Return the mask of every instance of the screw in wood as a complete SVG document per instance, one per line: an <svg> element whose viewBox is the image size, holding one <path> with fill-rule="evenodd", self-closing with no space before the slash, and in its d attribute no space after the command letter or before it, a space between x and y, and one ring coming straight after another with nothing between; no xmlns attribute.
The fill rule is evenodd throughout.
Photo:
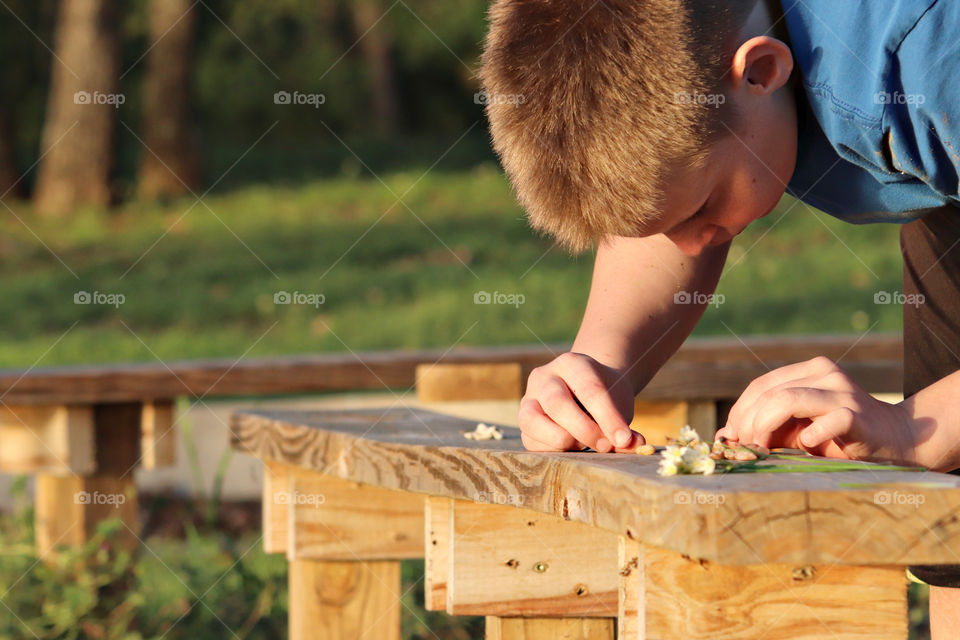
<svg viewBox="0 0 960 640"><path fill-rule="evenodd" d="M548 568L547 563L541 561L536 563L535 563L533 568L536 572L541 573L545 572Z"/></svg>

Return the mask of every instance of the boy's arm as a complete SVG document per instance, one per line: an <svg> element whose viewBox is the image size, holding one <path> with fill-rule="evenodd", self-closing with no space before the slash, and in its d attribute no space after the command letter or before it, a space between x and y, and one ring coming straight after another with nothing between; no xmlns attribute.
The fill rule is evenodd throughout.
<svg viewBox="0 0 960 640"><path fill-rule="evenodd" d="M685 255L663 234L642 238L609 238L598 249L590 295L581 326L571 352L562 355L531 373L518 417L526 448L540 451L578 449L585 445L602 452L635 447L639 441L626 426L632 416L634 397L691 332L706 306L705 300L715 290L730 244L705 249L697 258ZM616 440L616 433L626 429L627 440Z"/></svg>

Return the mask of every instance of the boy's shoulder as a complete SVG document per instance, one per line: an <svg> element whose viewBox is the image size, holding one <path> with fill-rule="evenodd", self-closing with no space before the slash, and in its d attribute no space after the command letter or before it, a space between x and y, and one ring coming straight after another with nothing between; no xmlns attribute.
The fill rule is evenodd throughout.
<svg viewBox="0 0 960 640"><path fill-rule="evenodd" d="M960 23L960 12L950 11L943 0L888 0L880 3L828 0L784 0L784 16L807 103L801 105L798 167L790 186L795 195L837 216L857 222L904 221L917 217L913 212L949 203L960 204L957 181L960 174L960 87L951 77L960 63L960 50L955 43ZM885 214L871 218L875 211Z"/></svg>

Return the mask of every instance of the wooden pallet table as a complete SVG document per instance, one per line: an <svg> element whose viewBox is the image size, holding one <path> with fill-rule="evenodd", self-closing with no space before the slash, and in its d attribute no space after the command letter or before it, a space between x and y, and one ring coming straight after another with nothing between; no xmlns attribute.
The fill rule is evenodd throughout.
<svg viewBox="0 0 960 640"><path fill-rule="evenodd" d="M462 437L476 422L416 408L396 407L387 409L241 412L232 417L233 446L265 461L264 543L268 552L285 553L290 562L290 638L399 638L401 597L399 562L408 558L425 558L426 607L459 615L486 615L488 638L804 639L907 638L906 564L956 563L960 532L960 479L946 474L871 470L838 473L762 474L659 478L656 458L623 454L526 452L516 429L507 429L504 440L475 442Z"/></svg>

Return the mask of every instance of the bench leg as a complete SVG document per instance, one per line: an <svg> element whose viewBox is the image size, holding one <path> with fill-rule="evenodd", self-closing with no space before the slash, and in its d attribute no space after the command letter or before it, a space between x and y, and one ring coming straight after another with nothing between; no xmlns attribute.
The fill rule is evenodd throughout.
<svg viewBox="0 0 960 640"><path fill-rule="evenodd" d="M400 640L400 613L401 577L399 561L340 561L292 560L289 569L289 640Z"/></svg>
<svg viewBox="0 0 960 640"><path fill-rule="evenodd" d="M57 546L80 546L92 536L99 522L118 516L123 524L119 533L121 543L129 549L136 548L139 533L137 500L134 478L134 469L140 458L141 403L123 403L119 404L95 405L92 410L93 434L93 455L95 459L95 471L81 475L71 474L38 474L36 478L35 513L36 544L39 555L43 556Z"/></svg>

